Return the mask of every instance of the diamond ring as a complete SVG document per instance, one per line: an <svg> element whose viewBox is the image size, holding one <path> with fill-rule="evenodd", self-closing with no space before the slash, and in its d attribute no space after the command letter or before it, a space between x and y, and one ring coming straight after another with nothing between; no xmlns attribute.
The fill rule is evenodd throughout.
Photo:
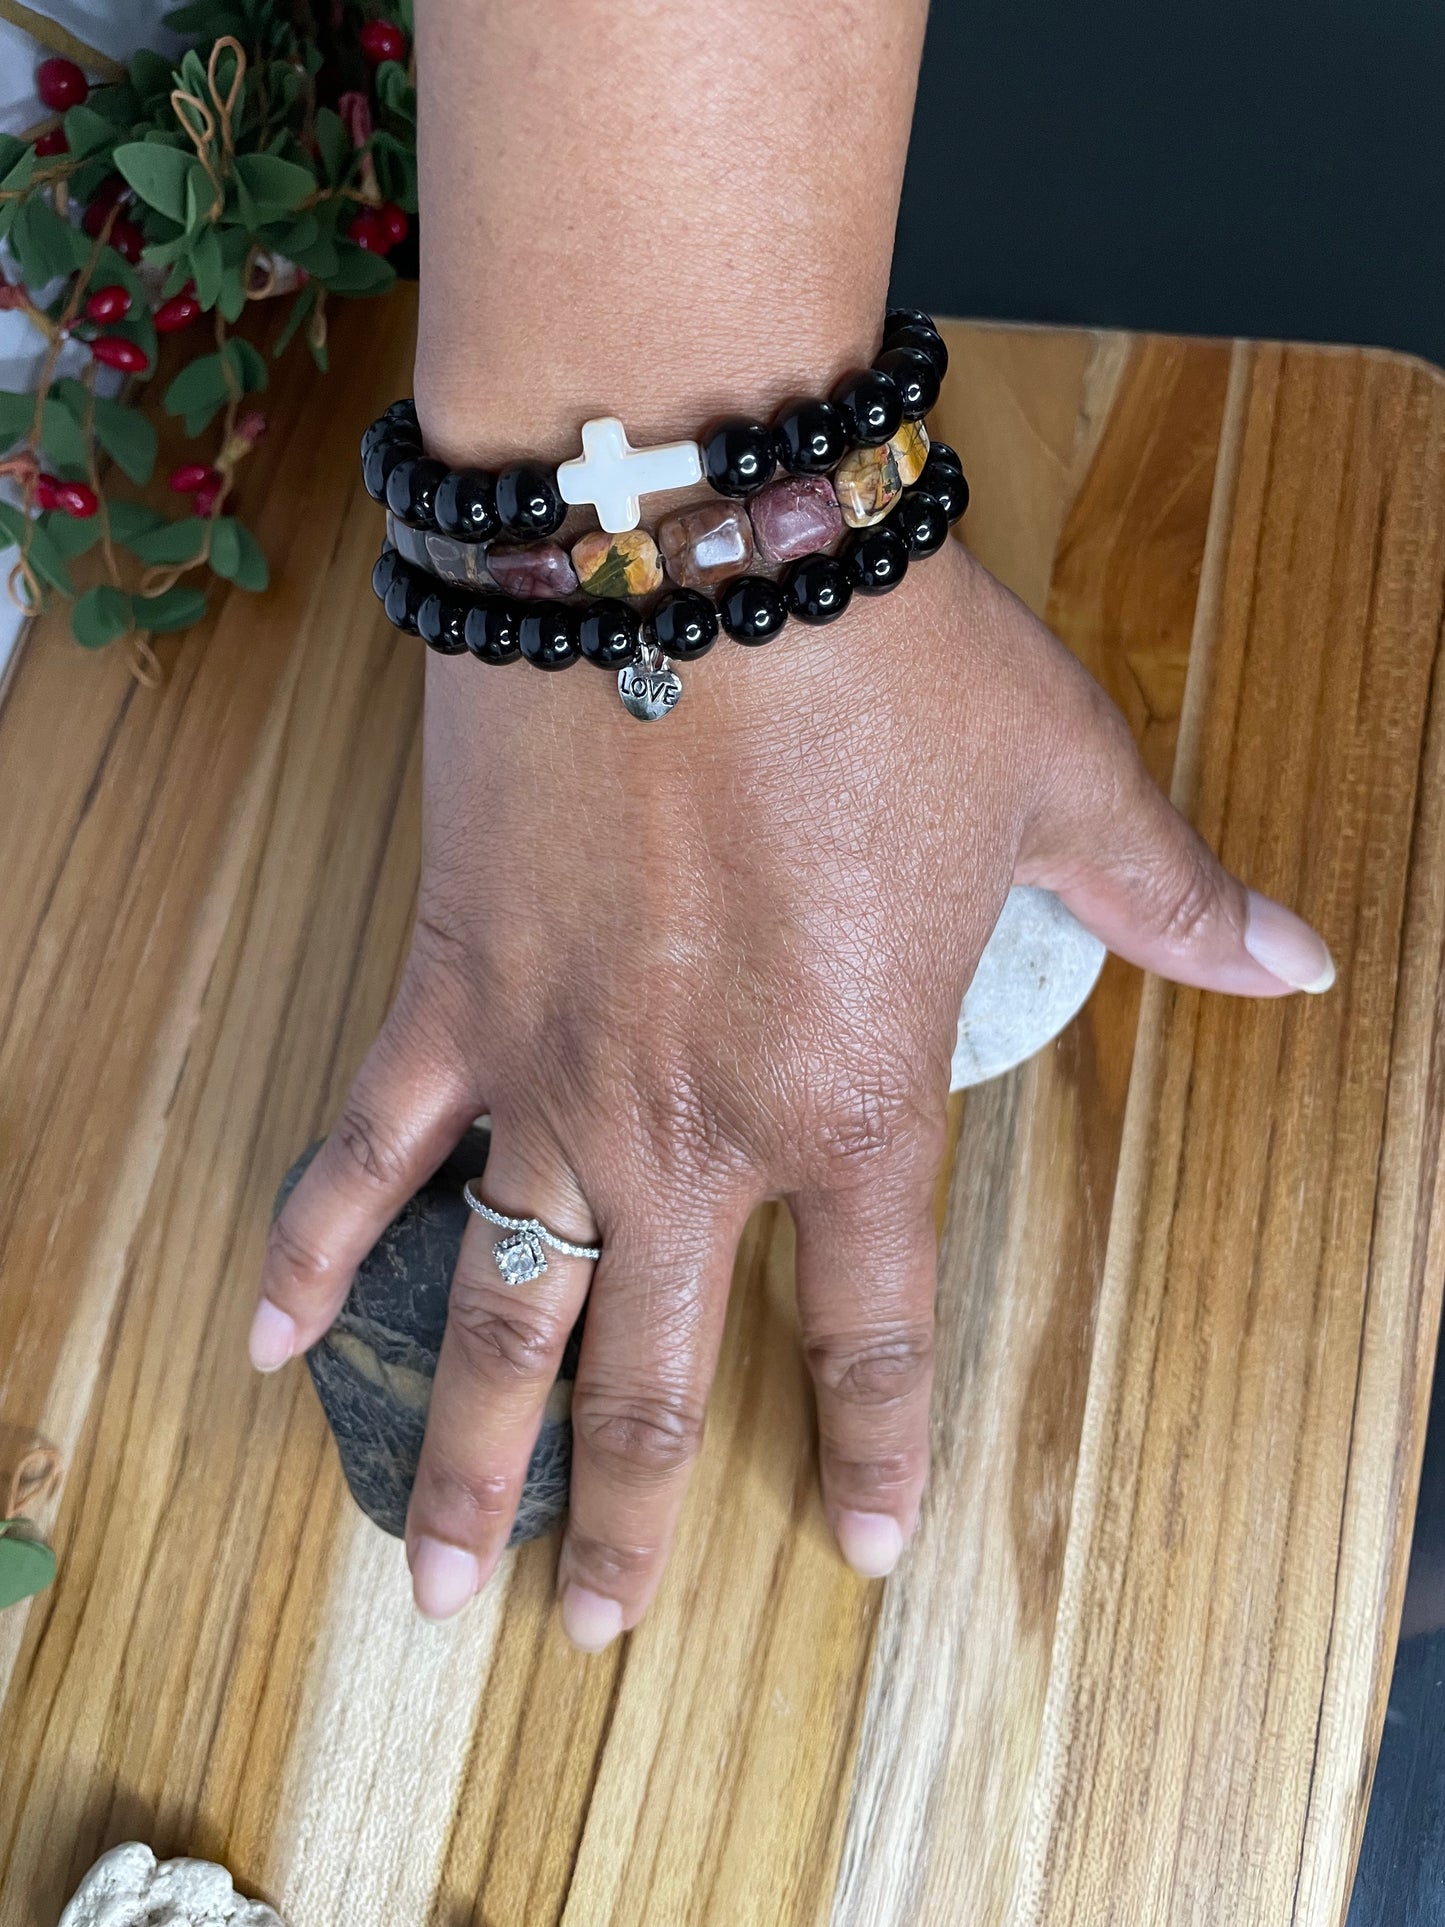
<svg viewBox="0 0 1445 1927"><path fill-rule="evenodd" d="M552 1233L539 1219L514 1217L499 1212L478 1197L469 1180L463 1187L462 1197L471 1210L489 1222L507 1231L509 1235L493 1243L493 1256L503 1280L510 1286L526 1285L541 1276L548 1268L547 1247L565 1256L594 1261L601 1257L601 1247L574 1244Z"/></svg>

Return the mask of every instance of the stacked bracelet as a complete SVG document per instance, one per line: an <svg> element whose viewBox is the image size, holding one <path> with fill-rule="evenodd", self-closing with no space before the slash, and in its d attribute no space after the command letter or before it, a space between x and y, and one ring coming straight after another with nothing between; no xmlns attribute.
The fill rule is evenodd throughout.
<svg viewBox="0 0 1445 1927"><path fill-rule="evenodd" d="M681 694L681 680L662 658L685 662L709 650L722 630L746 645L770 641L792 616L816 626L840 617L854 593L883 594L901 582L911 560L937 552L968 503L968 490L957 455L943 443L930 443L922 418L937 397L948 354L930 319L914 310L894 310L887 316L882 348L872 368L845 378L826 401L795 402L771 425L735 418L715 424L699 441L635 450L613 417L584 423L581 456L554 469L520 463L495 472L450 469L425 455L413 403L394 403L362 438L363 479L370 494L387 505L387 544L372 577L390 619L437 650L501 664L524 657L543 669L561 669L581 657L619 674L619 694L632 713L647 718L667 713ZM639 529L642 496L706 483L722 501L695 503L663 518L653 535ZM592 507L601 527L564 548L555 540L570 507ZM785 569L781 582L755 571L759 566Z"/></svg>

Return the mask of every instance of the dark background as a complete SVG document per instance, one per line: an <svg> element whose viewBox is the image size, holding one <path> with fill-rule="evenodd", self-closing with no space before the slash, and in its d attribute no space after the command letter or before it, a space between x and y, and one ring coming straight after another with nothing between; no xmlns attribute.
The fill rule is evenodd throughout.
<svg viewBox="0 0 1445 1927"><path fill-rule="evenodd" d="M1405 348L1445 365L1445 0L1047 0L933 0L895 262L894 299L945 314L1218 334L1317 339Z"/></svg>

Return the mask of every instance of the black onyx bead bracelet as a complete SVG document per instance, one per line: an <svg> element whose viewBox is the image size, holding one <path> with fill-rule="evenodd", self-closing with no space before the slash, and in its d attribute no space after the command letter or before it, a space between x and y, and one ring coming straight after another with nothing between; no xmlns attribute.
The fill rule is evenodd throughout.
<svg viewBox="0 0 1445 1927"><path fill-rule="evenodd" d="M668 712L681 695L681 680L666 660L689 661L708 651L722 632L749 646L771 641L791 617L818 626L840 617L854 594L881 595L899 584L911 561L937 552L968 504L960 460L946 444L931 442L921 420L938 396L948 351L929 318L914 310L893 310L874 366L843 379L828 399L795 401L771 424L735 418L714 424L699 441L633 450L620 421L608 417L583 424L581 456L553 470L522 463L497 471L451 470L424 454L414 404L397 401L367 432L361 443L364 485L388 509L388 541L372 579L391 621L437 650L501 664L524 658L541 668L559 670L582 658L618 674L620 697L632 713L648 719ZM642 495L691 487L705 480L719 501L694 503L662 518L653 535L639 528ZM554 539L572 506L594 508L600 527L564 548Z"/></svg>

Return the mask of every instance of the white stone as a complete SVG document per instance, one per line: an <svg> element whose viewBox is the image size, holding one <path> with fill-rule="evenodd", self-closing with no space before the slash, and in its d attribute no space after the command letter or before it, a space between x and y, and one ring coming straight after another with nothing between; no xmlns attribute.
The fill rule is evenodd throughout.
<svg viewBox="0 0 1445 1927"><path fill-rule="evenodd" d="M1047 1046L1077 1014L1092 991L1104 964L1105 946L1081 926L1049 891L1020 886L1010 893L963 1002L952 1069L952 1090L964 1089L1003 1074Z"/></svg>
<svg viewBox="0 0 1445 1927"><path fill-rule="evenodd" d="M623 423L614 417L586 421L581 432L583 456L562 463L557 470L557 486L563 501L573 506L594 506L602 529L609 533L627 532L639 526L642 495L686 488L702 480L701 450L696 442L678 442L635 451L629 444Z"/></svg>
<svg viewBox="0 0 1445 1927"><path fill-rule="evenodd" d="M111 1849L90 1869L62 1916L58 1927L285 1927L277 1913L262 1902L246 1900L236 1892L229 1871L213 1862L183 1858L158 1863L152 1849L139 1842L129 1842Z"/></svg>

